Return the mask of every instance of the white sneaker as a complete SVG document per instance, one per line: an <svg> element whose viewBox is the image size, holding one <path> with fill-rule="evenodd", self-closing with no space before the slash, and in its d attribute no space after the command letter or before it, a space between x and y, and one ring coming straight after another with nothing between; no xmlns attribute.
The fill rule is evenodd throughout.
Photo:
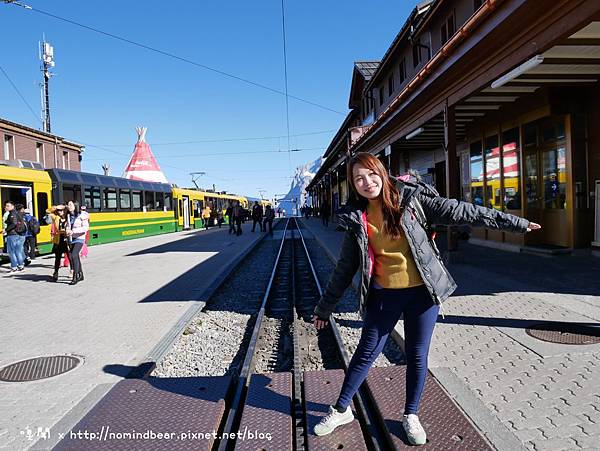
<svg viewBox="0 0 600 451"><path fill-rule="evenodd" d="M352 422L355 419L349 405L346 409L345 412L341 413L336 410L333 406L329 406L329 413L324 417L320 421L314 428L315 435L319 436L323 436L331 433L336 427Z"/></svg>
<svg viewBox="0 0 600 451"><path fill-rule="evenodd" d="M409 442L413 445L422 445L426 443L426 433L419 420L418 416L414 414L409 414L407 415L403 415L403 420L402 424L407 436Z"/></svg>

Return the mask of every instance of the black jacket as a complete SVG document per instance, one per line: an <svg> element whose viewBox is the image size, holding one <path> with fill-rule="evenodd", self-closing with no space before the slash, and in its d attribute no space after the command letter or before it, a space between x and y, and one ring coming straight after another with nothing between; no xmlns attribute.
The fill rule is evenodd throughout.
<svg viewBox="0 0 600 451"><path fill-rule="evenodd" d="M400 193L401 205L404 208L401 223L417 267L424 282L434 302L439 305L448 298L456 288L456 284L443 263L439 251L417 219L412 198L417 198L423 208L428 224L453 225L466 224L511 232L525 233L530 222L526 219L469 203L437 196L430 191L422 184L394 180ZM334 310L337 303L345 290L350 284L357 270L361 273L359 311L363 314L370 284L371 260L369 256L368 238L363 218L367 203L365 199L359 200L353 199L345 210L338 215L340 223L346 230L337 264L323 295L315 308L315 315L326 320Z"/></svg>
<svg viewBox="0 0 600 451"><path fill-rule="evenodd" d="M16 209L12 209L9 213L6 219L5 224L5 230L7 236L18 235L25 235L25 232L21 233L17 233L17 225L19 221L23 223L23 217Z"/></svg>

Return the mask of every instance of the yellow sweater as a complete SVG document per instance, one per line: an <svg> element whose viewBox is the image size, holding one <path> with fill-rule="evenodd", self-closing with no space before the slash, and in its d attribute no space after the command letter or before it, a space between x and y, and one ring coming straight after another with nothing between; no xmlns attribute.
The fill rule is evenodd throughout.
<svg viewBox="0 0 600 451"><path fill-rule="evenodd" d="M424 283L414 260L410 247L404 234L398 239L392 239L383 232L383 216L381 208L374 208L370 203L367 209L368 233L369 243L373 251L375 260L373 271L373 276L376 282L384 288L391 288L395 289L412 287L421 285Z"/></svg>

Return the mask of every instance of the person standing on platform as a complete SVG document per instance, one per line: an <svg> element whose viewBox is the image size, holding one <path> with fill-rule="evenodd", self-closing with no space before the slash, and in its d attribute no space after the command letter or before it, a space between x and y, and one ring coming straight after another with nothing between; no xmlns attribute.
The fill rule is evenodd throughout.
<svg viewBox="0 0 600 451"><path fill-rule="evenodd" d="M17 208L22 216L26 225L27 229L25 236L24 248L25 258L25 266L29 265L36 256L36 241L37 235L40 231L40 225L38 219L29 212L29 210L25 209L23 205L18 205Z"/></svg>
<svg viewBox="0 0 600 451"><path fill-rule="evenodd" d="M268 224L269 234L273 236L273 221L275 217L275 212L271 205L267 205L266 207L264 223L263 224L263 231L267 231L267 226Z"/></svg>
<svg viewBox="0 0 600 451"><path fill-rule="evenodd" d="M232 214L234 221L236 230L235 231L236 236L240 236L242 233L242 227L241 227L243 219L244 211L243 207L241 206L239 201L236 200L234 205L232 208Z"/></svg>
<svg viewBox="0 0 600 451"><path fill-rule="evenodd" d="M78 202L69 201L67 205L68 211L68 220L66 233L69 245L69 257L73 271L73 277L69 285L75 285L84 279L80 257L80 253L85 241L86 234L89 229L89 214L85 211L81 211Z"/></svg>
<svg viewBox="0 0 600 451"><path fill-rule="evenodd" d="M25 236L27 228L23 217L12 201L5 201L5 213L3 216L3 233L11 266L11 272L22 271L25 265L25 257L24 248Z"/></svg>
<svg viewBox="0 0 600 451"><path fill-rule="evenodd" d="M229 234L235 234L235 224L233 216L233 206L234 208L232 201L229 201L228 207L226 210L225 215L227 216L229 225Z"/></svg>
<svg viewBox="0 0 600 451"><path fill-rule="evenodd" d="M426 434L417 415L427 371L427 359L432 335L441 305L456 288L456 284L445 267L428 230L428 225L441 224L445 225L466 224L511 232L522 233L540 229L540 225L522 218L465 202L441 197L427 185L411 176L404 176L397 179L390 177L380 160L368 153L358 153L349 162L347 175L352 191L348 206L340 216L340 222L346 229L339 259L325 291L315 308L312 320L317 330L326 327L338 301L358 270L361 276L360 303L359 308L363 318L361 338L349 365L337 402L313 429L316 435L327 435L337 427L351 422L354 418L349 405L353 397L366 377L371 366L382 350L390 334L400 317L404 316L406 368L406 399L402 424L411 445L426 444Z"/></svg>
<svg viewBox="0 0 600 451"><path fill-rule="evenodd" d="M255 201L255 202L252 208L252 215L253 223L252 232L255 232L255 228L257 223L259 224L260 231L262 232L263 230L263 226L262 222L263 216L263 209L262 205L260 205L258 201Z"/></svg>
<svg viewBox="0 0 600 451"><path fill-rule="evenodd" d="M209 228L211 217L211 209L208 203L202 211L202 217L204 224L206 230L210 229Z"/></svg>
<svg viewBox="0 0 600 451"><path fill-rule="evenodd" d="M52 207L48 212L51 219L51 225L52 251L55 255L54 272L52 276L52 281L57 282L63 254L68 255L67 234L66 235L67 227L67 221L66 208L63 204Z"/></svg>

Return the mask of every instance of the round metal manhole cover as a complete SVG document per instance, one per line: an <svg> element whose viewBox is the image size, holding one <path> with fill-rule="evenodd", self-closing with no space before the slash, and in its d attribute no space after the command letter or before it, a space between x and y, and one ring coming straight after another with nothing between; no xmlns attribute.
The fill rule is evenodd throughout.
<svg viewBox="0 0 600 451"><path fill-rule="evenodd" d="M65 356L57 356L39 357L14 363L0 369L0 381L11 382L22 382L31 381L48 378L67 372L73 369L81 362L77 357L63 355Z"/></svg>
<svg viewBox="0 0 600 451"><path fill-rule="evenodd" d="M587 325L576 323L556 323L551 322L547 323L541 323L526 329L526 334L543 341L560 344L579 345L595 344L600 343L600 326Z"/></svg>

